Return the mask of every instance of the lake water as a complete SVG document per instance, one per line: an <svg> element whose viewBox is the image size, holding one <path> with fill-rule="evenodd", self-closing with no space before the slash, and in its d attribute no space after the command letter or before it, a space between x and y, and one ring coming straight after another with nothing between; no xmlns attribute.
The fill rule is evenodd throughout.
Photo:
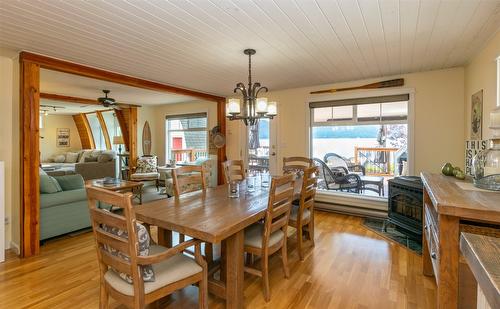
<svg viewBox="0 0 500 309"><path fill-rule="evenodd" d="M323 159L324 155L328 153L335 153L346 158L354 158L355 153L354 152L355 147L377 147L378 143L376 138L319 138L313 140L313 157Z"/></svg>

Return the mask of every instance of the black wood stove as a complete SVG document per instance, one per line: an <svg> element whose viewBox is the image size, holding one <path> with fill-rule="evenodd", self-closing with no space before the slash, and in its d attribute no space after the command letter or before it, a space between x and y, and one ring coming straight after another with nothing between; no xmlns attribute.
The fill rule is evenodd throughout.
<svg viewBox="0 0 500 309"><path fill-rule="evenodd" d="M421 240L422 235L423 195L423 186L420 177L414 176L403 176L401 177L397 177L388 181L389 185L388 202L388 222L394 224L399 231L417 240Z"/></svg>

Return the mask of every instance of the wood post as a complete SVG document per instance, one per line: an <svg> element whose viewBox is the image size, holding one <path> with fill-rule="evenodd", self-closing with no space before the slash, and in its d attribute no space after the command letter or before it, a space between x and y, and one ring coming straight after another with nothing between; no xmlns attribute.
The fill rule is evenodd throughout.
<svg viewBox="0 0 500 309"><path fill-rule="evenodd" d="M137 148L137 131L138 127L137 123L138 119L137 118L138 114L137 111L137 107L130 107L129 110L128 132L129 144L129 154L130 156L129 167L132 172L135 168L138 155Z"/></svg>
<svg viewBox="0 0 500 309"><path fill-rule="evenodd" d="M225 99L221 99L217 101L217 120L220 131L225 137L226 133L226 104ZM221 164L227 160L226 153L226 144L222 147L217 149L217 176L219 185L224 184L225 181L223 168Z"/></svg>
<svg viewBox="0 0 500 309"><path fill-rule="evenodd" d="M21 57L20 62L20 75L21 79L20 92L21 104L20 108L21 120L21 173L22 177L21 186L21 202L20 217L22 225L21 230L21 244L20 249L21 253L21 257L28 257L38 254L40 249L39 242L39 219L40 215L39 200L39 167L40 163L39 144L39 76L40 66L34 62L24 61Z"/></svg>

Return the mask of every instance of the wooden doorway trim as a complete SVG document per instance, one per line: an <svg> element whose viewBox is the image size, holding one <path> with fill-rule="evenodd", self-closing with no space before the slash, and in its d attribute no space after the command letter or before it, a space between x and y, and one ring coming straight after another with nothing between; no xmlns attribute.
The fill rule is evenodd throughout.
<svg viewBox="0 0 500 309"><path fill-rule="evenodd" d="M225 114L225 98L209 94L124 75L45 56L27 52L20 52L20 102L21 160L21 188L20 225L20 257L28 257L38 254L40 249L39 240L40 201L39 192L39 171L40 161L39 152L40 148L39 141L40 74L41 68L122 84L145 89L190 96L200 99L217 102L217 120L220 127L225 130L226 119ZM128 143L131 160L137 156L137 107L130 107L131 116L129 130ZM219 182L223 179L222 174L221 164L226 158L226 151L224 147L218 150L218 174Z"/></svg>

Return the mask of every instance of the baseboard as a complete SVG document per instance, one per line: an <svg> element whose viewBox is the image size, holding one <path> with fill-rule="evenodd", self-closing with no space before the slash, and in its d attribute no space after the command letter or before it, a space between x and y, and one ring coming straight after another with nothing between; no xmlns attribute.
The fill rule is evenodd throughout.
<svg viewBox="0 0 500 309"><path fill-rule="evenodd" d="M17 255L20 255L20 248L19 244L18 244L13 241L11 241L9 246L10 250L14 251Z"/></svg>

